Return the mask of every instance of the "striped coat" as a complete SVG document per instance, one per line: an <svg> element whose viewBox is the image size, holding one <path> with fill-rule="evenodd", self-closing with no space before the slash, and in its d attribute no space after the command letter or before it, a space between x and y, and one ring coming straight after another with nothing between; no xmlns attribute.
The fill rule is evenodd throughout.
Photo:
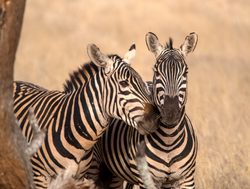
<svg viewBox="0 0 250 189"><path fill-rule="evenodd" d="M191 123L185 112L185 106L187 99L186 91L187 87L187 65L185 61L186 55L194 50L197 42L197 36L194 32L187 36L183 44L179 50L172 47L172 39L165 48L160 44L156 35L150 32L146 36L146 40L149 50L155 54L156 58L156 62L154 66L154 76L152 85L150 85L152 96L160 114L160 123L157 124L158 128L155 132L146 136L141 135L134 129L129 127L125 127L125 123L119 120L113 120L109 128L94 147L94 156L92 164L87 174L88 177L98 181L103 188L123 188L123 181L128 182L127 189L137 184L144 189L143 183L138 173L136 161L136 154L138 150L138 144L144 141L146 145L146 160L149 166L150 172L158 188L195 188L194 179L195 164L198 146L196 137Z"/></svg>
<svg viewBox="0 0 250 189"><path fill-rule="evenodd" d="M64 91L50 91L41 87L25 82L14 82L14 111L21 129L28 142L32 139L32 130L29 124L28 115L28 111L32 107L41 129L46 130L46 137L40 149L35 153L31 159L33 170L35 183L37 188L47 188L52 179L58 174L69 168L76 178L80 172L84 172L89 167L92 156L91 148L107 128L110 117L121 119L141 132L147 132L147 125L152 129L151 124L144 125L143 120L145 116L151 120L150 111L146 114L144 109L154 109L150 102L149 95L141 78L130 66L128 62L135 53L135 46L133 45L123 59L116 55L106 56L94 45L88 45L88 54L92 62L84 65L77 71L73 73L68 81L66 82Z"/></svg>

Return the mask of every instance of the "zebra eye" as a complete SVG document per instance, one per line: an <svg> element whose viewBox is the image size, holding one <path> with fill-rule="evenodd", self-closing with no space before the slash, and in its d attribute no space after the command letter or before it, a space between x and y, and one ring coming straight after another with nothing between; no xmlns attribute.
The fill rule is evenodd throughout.
<svg viewBox="0 0 250 189"><path fill-rule="evenodd" d="M124 81L120 81L119 83L123 88L124 86L124 88L129 86L129 84L127 80L122 80Z"/></svg>

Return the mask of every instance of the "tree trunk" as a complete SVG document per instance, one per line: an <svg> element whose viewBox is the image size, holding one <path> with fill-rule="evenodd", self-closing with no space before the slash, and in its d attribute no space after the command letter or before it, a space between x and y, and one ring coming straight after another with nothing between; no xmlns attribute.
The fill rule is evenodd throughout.
<svg viewBox="0 0 250 189"><path fill-rule="evenodd" d="M26 144L21 132L15 121L15 118L13 112L13 100L12 96L13 90L13 72L15 57L21 29L25 4L25 0L0 0L0 189L12 189L32 188L32 179L28 157L25 153Z"/></svg>

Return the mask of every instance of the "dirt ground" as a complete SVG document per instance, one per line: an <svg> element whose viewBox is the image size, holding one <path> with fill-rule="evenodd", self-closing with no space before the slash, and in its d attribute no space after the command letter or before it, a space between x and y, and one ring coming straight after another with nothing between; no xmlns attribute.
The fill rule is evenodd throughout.
<svg viewBox="0 0 250 189"><path fill-rule="evenodd" d="M189 82L187 112L191 119L199 139L199 147L196 176L197 188L240 189L250 189L250 105L249 101L250 93L250 55L249 51L250 45L250 1L244 0L233 1L229 0L196 1L192 0L181 1L161 0L156 1L150 0L128 0L124 1L108 0L89 1L83 0L58 0L54 1L44 0L27 1L24 22L21 39L16 59L15 72L15 79L32 82L47 88L61 90L64 82L68 78L68 74L89 60L86 51L87 43L96 43L104 53L117 53L122 56L134 41L137 46L137 55L133 67L147 80L152 80L152 67L154 63L154 56L147 50L144 39L147 32L151 31L157 34L162 43L166 42L170 36L174 38L174 46L179 47L188 33L195 31L199 36L199 41L196 50L186 59L189 66Z"/></svg>

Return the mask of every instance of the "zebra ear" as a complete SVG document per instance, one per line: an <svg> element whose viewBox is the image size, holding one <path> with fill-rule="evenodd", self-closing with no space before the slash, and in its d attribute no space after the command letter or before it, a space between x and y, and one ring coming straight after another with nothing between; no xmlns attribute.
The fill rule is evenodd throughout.
<svg viewBox="0 0 250 189"><path fill-rule="evenodd" d="M109 72L113 65L113 61L106 55L102 53L98 47L94 44L89 44L87 47L87 52L90 59L93 63L99 67L101 67L105 68L105 72Z"/></svg>
<svg viewBox="0 0 250 189"><path fill-rule="evenodd" d="M128 52L124 55L123 61L129 64L132 64L130 63L134 60L136 53L136 46L134 42L130 47Z"/></svg>
<svg viewBox="0 0 250 189"><path fill-rule="evenodd" d="M157 36L153 33L152 32L148 32L145 37L145 39L147 46L149 50L150 51L155 54L156 57L158 57L160 53L161 53L164 48L163 47L160 43Z"/></svg>
<svg viewBox="0 0 250 189"><path fill-rule="evenodd" d="M198 35L195 33L193 32L191 33L187 36L186 37L184 42L181 46L180 48L182 52L185 55L183 56L187 56L190 52L193 52L196 47L198 40Z"/></svg>

